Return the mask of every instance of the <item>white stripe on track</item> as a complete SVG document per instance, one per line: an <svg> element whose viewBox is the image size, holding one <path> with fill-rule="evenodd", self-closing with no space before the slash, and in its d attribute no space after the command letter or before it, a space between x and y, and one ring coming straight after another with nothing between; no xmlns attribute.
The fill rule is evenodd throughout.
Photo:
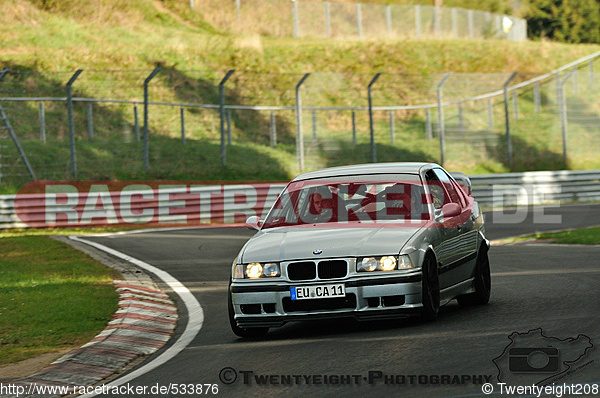
<svg viewBox="0 0 600 398"><path fill-rule="evenodd" d="M129 262L155 275L170 287L181 299L187 309L188 315L188 321L182 334L171 346L156 358L137 369L105 385L108 387L120 386L130 381L151 371L165 363L177 355L190 344L200 330L203 324L204 318L203 310L199 303L192 293L180 282L168 273L149 264L108 247L100 244L73 236L69 236L69 239L88 245ZM98 394L86 394L79 396L83 398L91 398Z"/></svg>

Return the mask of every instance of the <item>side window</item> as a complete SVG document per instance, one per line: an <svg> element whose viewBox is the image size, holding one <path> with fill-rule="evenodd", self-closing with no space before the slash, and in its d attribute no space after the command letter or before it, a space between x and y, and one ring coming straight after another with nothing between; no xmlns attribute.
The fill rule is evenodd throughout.
<svg viewBox="0 0 600 398"><path fill-rule="evenodd" d="M445 197L446 196L440 180L432 169L426 172L425 177L427 186L432 196L433 204L435 209L440 209L444 204L446 202Z"/></svg>
<svg viewBox="0 0 600 398"><path fill-rule="evenodd" d="M455 188L455 192L457 192L462 207L466 207L467 205L467 201L465 197L465 192L463 188L454 178L444 171L442 170L437 170L442 172L448 179L451 185Z"/></svg>
<svg viewBox="0 0 600 398"><path fill-rule="evenodd" d="M461 207L464 207L464 203L458 193L450 178L443 170L439 169L432 169L441 182L449 196L449 201L461 205Z"/></svg>
<svg viewBox="0 0 600 398"><path fill-rule="evenodd" d="M458 182L454 180L452 183L455 188L457 193L458 193L462 207L466 207L468 202L465 196L466 195L462 187Z"/></svg>

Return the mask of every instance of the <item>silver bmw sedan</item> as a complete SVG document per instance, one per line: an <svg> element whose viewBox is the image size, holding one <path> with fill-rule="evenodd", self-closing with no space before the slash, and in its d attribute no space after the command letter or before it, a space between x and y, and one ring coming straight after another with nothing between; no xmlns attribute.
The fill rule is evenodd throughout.
<svg viewBox="0 0 600 398"><path fill-rule="evenodd" d="M461 305L487 304L490 296L491 284L488 256L489 242L485 237L483 216L467 185L459 183L439 165L431 163L383 163L332 168L303 174L292 180L280 194L264 221L250 216L246 225L258 231L243 247L232 265L228 307L231 327L236 335L248 338L263 337L271 327L279 327L288 322L345 317L352 317L361 320L374 320L416 315L428 321L435 320L441 306L456 298Z"/></svg>

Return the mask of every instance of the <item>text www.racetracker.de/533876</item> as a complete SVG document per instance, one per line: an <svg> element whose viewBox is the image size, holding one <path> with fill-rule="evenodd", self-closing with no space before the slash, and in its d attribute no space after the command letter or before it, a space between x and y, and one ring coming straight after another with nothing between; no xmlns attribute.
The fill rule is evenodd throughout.
<svg viewBox="0 0 600 398"><path fill-rule="evenodd" d="M172 383L165 385L161 385L157 383L153 385L137 386L128 384L124 384L119 386L101 385L97 386L65 386L29 384L6 384L0 383L0 395L10 395L18 397L22 396L41 395L84 395L88 394L117 396L122 395L130 395L134 396L145 395L215 395L219 393L219 388L218 384L203 383Z"/></svg>

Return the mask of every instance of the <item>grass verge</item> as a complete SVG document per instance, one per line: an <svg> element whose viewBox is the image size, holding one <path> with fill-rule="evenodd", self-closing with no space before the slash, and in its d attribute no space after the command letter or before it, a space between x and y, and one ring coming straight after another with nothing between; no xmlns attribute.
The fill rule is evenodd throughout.
<svg viewBox="0 0 600 398"><path fill-rule="evenodd" d="M497 240L494 242L501 245L518 243L535 240L546 241L549 243L564 244L600 245L600 227L591 227L589 228L577 229L555 232L548 232L544 233L540 232L531 235L527 235Z"/></svg>
<svg viewBox="0 0 600 398"><path fill-rule="evenodd" d="M130 227L123 227L105 228L103 227L93 228L22 228L8 229L0 230L0 239L5 238L35 236L71 235L77 235L99 233L107 233L140 229L139 225Z"/></svg>
<svg viewBox="0 0 600 398"><path fill-rule="evenodd" d="M104 328L117 308L118 297L112 284L113 277L117 277L116 272L102 266L82 253L65 244L43 236L27 236L23 237L0 238L0 364L14 363L38 355L84 344Z"/></svg>
<svg viewBox="0 0 600 398"><path fill-rule="evenodd" d="M578 229L566 231L550 233L537 233L531 237L533 237L539 240L549 240L553 243L568 244L575 244L600 245L600 227L594 227L592 228Z"/></svg>

